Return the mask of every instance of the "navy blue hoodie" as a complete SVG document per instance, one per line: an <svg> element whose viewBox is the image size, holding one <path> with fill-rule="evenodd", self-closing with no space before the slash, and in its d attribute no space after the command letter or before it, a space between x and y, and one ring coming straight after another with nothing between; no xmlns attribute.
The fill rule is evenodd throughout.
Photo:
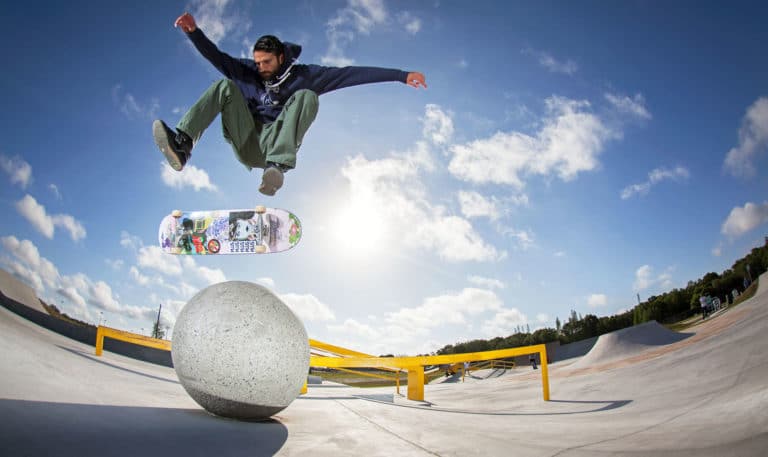
<svg viewBox="0 0 768 457"><path fill-rule="evenodd" d="M187 35L198 51L208 60L227 78L235 82L241 91L255 119L263 124L274 122L286 102L297 90L308 89L319 95L341 88L364 84L390 81L406 83L408 72L396 69L388 69L373 67L329 67L311 64L306 65L294 63L302 51L301 45L285 42L285 61L272 80L268 81L263 80L253 59L243 59L235 58L221 51L198 28Z"/></svg>

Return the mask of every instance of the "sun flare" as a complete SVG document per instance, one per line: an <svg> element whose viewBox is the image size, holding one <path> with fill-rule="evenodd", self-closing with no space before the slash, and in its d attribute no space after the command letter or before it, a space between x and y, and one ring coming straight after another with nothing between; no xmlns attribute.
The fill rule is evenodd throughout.
<svg viewBox="0 0 768 457"><path fill-rule="evenodd" d="M357 199L341 209L334 220L332 230L339 250L345 254L354 256L369 255L378 250L385 240L387 232L387 223L383 213L373 205Z"/></svg>

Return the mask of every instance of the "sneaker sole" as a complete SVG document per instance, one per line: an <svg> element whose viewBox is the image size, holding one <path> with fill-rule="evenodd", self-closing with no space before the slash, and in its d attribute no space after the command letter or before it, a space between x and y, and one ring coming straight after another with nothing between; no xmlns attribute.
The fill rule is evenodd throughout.
<svg viewBox="0 0 768 457"><path fill-rule="evenodd" d="M161 120L155 120L152 127L154 140L156 144L165 157L171 168L177 171L181 171L183 167L175 153L171 148L168 140L167 133Z"/></svg>
<svg viewBox="0 0 768 457"><path fill-rule="evenodd" d="M284 180L283 173L273 168L268 168L264 173L262 178L262 182L258 190L263 194L268 196L272 196L282 187Z"/></svg>

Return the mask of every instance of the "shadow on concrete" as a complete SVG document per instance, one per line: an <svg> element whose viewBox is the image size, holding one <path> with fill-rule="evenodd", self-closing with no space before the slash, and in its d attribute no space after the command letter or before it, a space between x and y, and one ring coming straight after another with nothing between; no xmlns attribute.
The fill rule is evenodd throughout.
<svg viewBox="0 0 768 457"><path fill-rule="evenodd" d="M107 362L94 355L62 346L56 345L58 348L100 364L119 370L144 377L165 382L176 384L180 384L178 381L147 374L142 372L123 367Z"/></svg>
<svg viewBox="0 0 768 457"><path fill-rule="evenodd" d="M215 417L200 409L183 409L71 404L0 399L0 446L3 455L62 455L93 456L182 455L186 457L205 456L272 456L282 448L288 437L287 427L275 420L260 422L245 422Z"/></svg>
<svg viewBox="0 0 768 457"><path fill-rule="evenodd" d="M633 400L606 401L588 401L566 400L549 400L550 402L557 403L580 404L604 404L605 406L587 411L580 411L577 413L590 412L595 412L606 411L620 408L630 404ZM570 413L562 413L565 414L572 414Z"/></svg>
<svg viewBox="0 0 768 457"><path fill-rule="evenodd" d="M312 397L300 396L296 398L296 401L318 401L341 400L360 400L357 396L350 395L346 396L332 396Z"/></svg>
<svg viewBox="0 0 768 457"><path fill-rule="evenodd" d="M515 411L487 411L460 409L441 406L435 403L426 402L425 404L405 404L388 401L367 396L358 396L357 398L362 400L391 405L398 407L411 408L426 410L437 412L487 416L558 416L586 414L612 410L621 408L631 403L632 400L581 401L569 400L552 400L543 403L563 403L579 405L597 405L593 408L585 409L581 409L577 411L527 411L523 412Z"/></svg>

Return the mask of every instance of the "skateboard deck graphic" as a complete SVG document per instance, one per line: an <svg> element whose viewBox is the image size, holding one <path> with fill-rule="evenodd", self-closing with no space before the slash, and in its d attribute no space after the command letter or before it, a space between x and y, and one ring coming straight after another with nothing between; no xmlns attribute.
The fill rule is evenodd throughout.
<svg viewBox="0 0 768 457"><path fill-rule="evenodd" d="M229 254L257 254L281 252L293 248L300 240L302 233L301 224L297 216L285 210L258 206L252 209L197 211L174 211L163 219L159 228L159 242L163 251L172 254L188 255Z"/></svg>

